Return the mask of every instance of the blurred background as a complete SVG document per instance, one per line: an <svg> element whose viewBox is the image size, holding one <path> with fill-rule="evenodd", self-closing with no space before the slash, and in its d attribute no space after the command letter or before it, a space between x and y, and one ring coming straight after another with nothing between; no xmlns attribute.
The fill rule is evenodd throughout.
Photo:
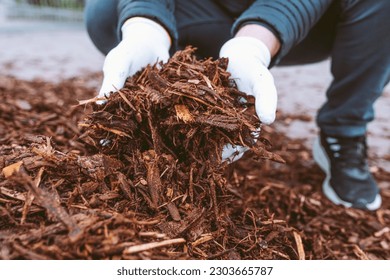
<svg viewBox="0 0 390 280"><path fill-rule="evenodd" d="M86 32L83 21L83 7L86 0L0 0L0 75L7 76L13 76L19 79L28 80L38 79L53 83L74 77L85 78L85 83L98 90L102 79L101 73L104 57L93 45ZM278 90L279 96L279 118L272 127L285 132L287 136L304 139L310 147L317 134L317 128L315 124L315 116L318 109L325 100L325 92L332 78L330 74L330 60L303 66L276 67L272 69ZM369 127L369 134L370 155L375 165L390 171L390 127L388 123L390 116L390 88L388 85L383 95L376 104L376 119Z"/></svg>
<svg viewBox="0 0 390 280"><path fill-rule="evenodd" d="M84 0L5 0L6 10L6 16L10 18L31 19L59 20L70 21L82 21L82 12L85 2Z"/></svg>
<svg viewBox="0 0 390 280"><path fill-rule="evenodd" d="M84 0L0 0L0 70L2 75L10 75L22 79L43 79L47 81L54 82L59 79L66 79L100 71L104 58L91 42L86 32L83 21L83 12Z"/></svg>

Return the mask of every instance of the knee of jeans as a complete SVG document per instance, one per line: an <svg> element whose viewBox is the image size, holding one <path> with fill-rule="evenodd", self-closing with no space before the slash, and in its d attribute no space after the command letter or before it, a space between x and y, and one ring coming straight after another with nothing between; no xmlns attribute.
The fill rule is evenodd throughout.
<svg viewBox="0 0 390 280"><path fill-rule="evenodd" d="M118 19L116 7L117 5L117 1L95 0L88 0L85 7L84 12L84 21L86 26L87 32L95 46L104 54L106 54L120 42L117 35L117 25Z"/></svg>

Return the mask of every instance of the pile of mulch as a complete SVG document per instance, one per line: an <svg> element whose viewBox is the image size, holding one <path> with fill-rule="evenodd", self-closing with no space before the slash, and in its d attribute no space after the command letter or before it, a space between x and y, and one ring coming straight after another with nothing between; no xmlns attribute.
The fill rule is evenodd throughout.
<svg viewBox="0 0 390 280"><path fill-rule="evenodd" d="M177 54L164 68L149 67L132 79L128 80L124 89L111 95L106 104L98 106L94 102L82 102L76 107L77 100L86 100L94 96L96 92L84 86L87 80L75 79L56 84L19 81L9 77L0 78L0 170L0 259L316 259L390 259L390 189L383 189L383 208L373 213L335 206L322 196L320 188L324 176L312 160L310 153L300 141L289 139L268 127L262 127L260 140L253 143L251 133L260 125L253 111L253 100L242 103L243 94L236 90L225 70L227 61L197 61L189 51ZM230 165L220 159L222 147L225 143L240 144L252 150L242 159ZM390 182L390 174L377 168L375 175L379 182Z"/></svg>

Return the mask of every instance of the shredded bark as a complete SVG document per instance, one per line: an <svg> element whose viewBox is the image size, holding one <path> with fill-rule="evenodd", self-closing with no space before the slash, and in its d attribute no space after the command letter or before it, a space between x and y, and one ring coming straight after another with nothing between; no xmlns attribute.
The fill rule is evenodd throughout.
<svg viewBox="0 0 390 280"><path fill-rule="evenodd" d="M373 213L335 206L322 196L321 187L324 176L301 141L292 140L268 127L262 127L259 141L253 142L252 133L261 125L254 113L253 100L237 90L226 71L227 60L196 60L191 48L175 55L167 64L148 67L127 81L124 88L112 94L103 106L95 105L94 91L83 86L88 81L76 79L54 84L21 81L8 77L0 77L0 164L0 259L390 259L390 193L388 187L390 174L378 168L374 174L382 187L383 207ZM246 146L251 150L240 161L229 165L221 160L222 147L227 143ZM81 105L75 106L75 100L88 100Z"/></svg>

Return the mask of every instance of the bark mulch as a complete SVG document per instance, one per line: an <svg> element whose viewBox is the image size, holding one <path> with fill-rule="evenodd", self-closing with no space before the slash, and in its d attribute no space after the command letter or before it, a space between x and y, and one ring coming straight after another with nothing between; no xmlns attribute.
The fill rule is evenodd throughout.
<svg viewBox="0 0 390 280"><path fill-rule="evenodd" d="M225 70L227 60L198 60L193 56L191 48L176 54L167 64L147 68L126 82L125 88L112 94L104 105L95 105L95 92L86 86L88 80L74 79L54 84L36 81L30 82L17 80L11 77L0 77L0 200L0 259L390 259L390 189L382 188L383 207L375 212L369 212L335 206L325 199L320 191L324 175L313 162L310 151L298 140L292 140L268 127L260 124L254 113L253 100L237 90ZM221 161L222 148L227 143L245 146L250 150L242 159L230 165ZM390 174L376 167L374 174L379 182L390 182ZM259 140L254 142L251 135L261 127Z"/></svg>

